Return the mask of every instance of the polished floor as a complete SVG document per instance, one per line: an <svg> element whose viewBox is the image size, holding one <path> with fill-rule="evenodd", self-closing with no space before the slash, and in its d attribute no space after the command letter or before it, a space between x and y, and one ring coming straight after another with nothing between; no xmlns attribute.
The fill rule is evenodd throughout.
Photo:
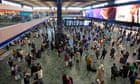
<svg viewBox="0 0 140 84"><path fill-rule="evenodd" d="M62 84L62 75L65 73L69 75L73 78L74 84L91 84L91 82L95 81L95 78L96 72L89 72L86 70L86 66L85 57L83 56L81 61L80 62L79 68L76 66L75 61L73 67L71 68L65 66L64 57L63 53L62 53L60 58L59 56L58 58L57 53L54 49L54 51L49 50L51 49L46 49L46 51L42 53L42 55L41 59L39 59L35 60L36 64L38 62L40 62L43 68L43 78L44 84ZM106 47L108 51L108 52L104 60L96 60L96 58L93 50L91 50L89 51L92 56L92 66L96 67L97 69L100 64L104 64L105 72L104 76L105 82L105 84L130 84L128 78L126 79L124 79L120 77L116 78L118 79L114 81L113 79L111 82L110 78L111 74L110 75L111 69L110 69L113 63L116 63L119 68L120 68L121 64L119 62L120 55L118 46L115 46L115 47L117 51L115 56L115 60L111 59L109 55L110 50L110 46L108 44ZM13 76L12 78L7 62L8 58L10 55L11 57L11 50L13 47L11 47L9 51L8 51L0 57L4 60L0 61L0 84L23 84L21 80L15 81ZM128 60L129 62L133 62L135 59L135 57L132 57L132 50L134 50L127 45L122 45L130 52L131 52L129 57ZM28 69L26 64L23 61L22 66L22 70L25 71L27 71L26 70L30 72L30 69ZM27 44L25 46L21 48L25 51L23 52L26 53L30 51L30 49ZM39 37L38 39L34 39L34 42L35 40L37 46L39 47L40 43L41 44L40 40L41 40ZM116 32L114 32L113 34L114 40L116 36ZM14 47L19 48L19 45L15 46ZM31 80L32 82L32 77Z"/></svg>

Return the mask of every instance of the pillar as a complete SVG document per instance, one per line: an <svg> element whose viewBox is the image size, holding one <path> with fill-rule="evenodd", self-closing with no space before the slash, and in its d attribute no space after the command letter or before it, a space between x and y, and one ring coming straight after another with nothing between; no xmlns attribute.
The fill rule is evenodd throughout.
<svg viewBox="0 0 140 84"><path fill-rule="evenodd" d="M21 8L25 7L23 6L25 5L21 4Z"/></svg>
<svg viewBox="0 0 140 84"><path fill-rule="evenodd" d="M2 4L2 0L0 0L0 4Z"/></svg>
<svg viewBox="0 0 140 84"><path fill-rule="evenodd" d="M57 30L55 33L55 42L56 48L57 48L61 47L58 45L60 44L63 39L64 41L64 36L63 38L64 35L62 29L63 31L62 24L62 0L57 0L57 26L56 30Z"/></svg>
<svg viewBox="0 0 140 84"><path fill-rule="evenodd" d="M62 33L62 0L57 0L57 28L59 33Z"/></svg>

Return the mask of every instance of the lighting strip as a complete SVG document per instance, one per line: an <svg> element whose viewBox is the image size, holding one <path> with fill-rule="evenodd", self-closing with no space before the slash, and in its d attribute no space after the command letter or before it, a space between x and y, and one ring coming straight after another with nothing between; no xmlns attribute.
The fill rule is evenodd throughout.
<svg viewBox="0 0 140 84"><path fill-rule="evenodd" d="M2 4L10 5L13 6L20 7L21 9L21 5L16 3L11 2L3 0L2 0Z"/></svg>
<svg viewBox="0 0 140 84"><path fill-rule="evenodd" d="M41 9L46 10L44 9L49 10L50 10L50 7L33 7L34 10L39 10Z"/></svg>
<svg viewBox="0 0 140 84"><path fill-rule="evenodd" d="M140 1L140 0L118 0L113 3L118 4L119 4L131 2Z"/></svg>
<svg viewBox="0 0 140 84"><path fill-rule="evenodd" d="M92 8L102 7L108 5L107 1L106 3L99 4L97 5L93 5Z"/></svg>
<svg viewBox="0 0 140 84"><path fill-rule="evenodd" d="M82 10L82 8L78 7L68 7L67 10Z"/></svg>

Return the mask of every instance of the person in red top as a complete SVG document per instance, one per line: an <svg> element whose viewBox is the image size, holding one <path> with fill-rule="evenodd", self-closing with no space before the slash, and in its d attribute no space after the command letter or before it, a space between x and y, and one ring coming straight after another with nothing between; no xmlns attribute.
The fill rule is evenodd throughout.
<svg viewBox="0 0 140 84"><path fill-rule="evenodd" d="M73 84L73 80L72 77L68 76L69 75L64 74L62 78L63 82L63 84Z"/></svg>
<svg viewBox="0 0 140 84"><path fill-rule="evenodd" d="M66 64L67 67L68 65L68 63L70 58L68 53L66 52L64 56L64 60Z"/></svg>
<svg viewBox="0 0 140 84"><path fill-rule="evenodd" d="M104 39L101 39L100 42L101 47L103 47L105 42L104 43Z"/></svg>

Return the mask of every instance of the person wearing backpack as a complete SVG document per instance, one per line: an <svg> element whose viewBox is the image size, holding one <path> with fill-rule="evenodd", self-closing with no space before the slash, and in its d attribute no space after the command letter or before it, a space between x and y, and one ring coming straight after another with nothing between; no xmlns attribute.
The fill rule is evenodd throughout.
<svg viewBox="0 0 140 84"><path fill-rule="evenodd" d="M111 81L112 79L116 80L116 78L118 75L118 69L115 63L114 63L112 67L111 68Z"/></svg>

